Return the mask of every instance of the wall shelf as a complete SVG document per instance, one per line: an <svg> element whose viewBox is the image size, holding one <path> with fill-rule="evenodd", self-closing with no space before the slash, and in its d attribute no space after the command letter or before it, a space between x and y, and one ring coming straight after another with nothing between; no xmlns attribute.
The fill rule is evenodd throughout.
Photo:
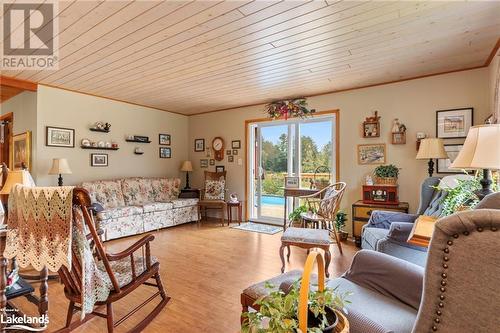
<svg viewBox="0 0 500 333"><path fill-rule="evenodd" d="M114 148L110 147L97 147L85 146L81 146L82 149L86 149L101 150L116 150L120 149L118 147Z"/></svg>
<svg viewBox="0 0 500 333"><path fill-rule="evenodd" d="M128 142L141 143L151 143L151 141L147 141L135 140L127 139L124 141Z"/></svg>
<svg viewBox="0 0 500 333"><path fill-rule="evenodd" d="M99 132L105 133L109 133L110 132L109 128L108 130L96 128L89 128L90 131Z"/></svg>

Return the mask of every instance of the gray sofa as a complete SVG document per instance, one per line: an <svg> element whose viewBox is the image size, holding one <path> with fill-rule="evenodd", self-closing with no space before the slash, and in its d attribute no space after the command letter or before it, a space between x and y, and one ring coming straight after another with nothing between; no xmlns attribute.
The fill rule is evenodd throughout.
<svg viewBox="0 0 500 333"><path fill-rule="evenodd" d="M362 248L372 250L388 254L411 262L420 266L424 266L427 258L427 248L412 245L406 242L414 223L418 216L423 215L439 217L442 208L441 203L448 192L434 188L440 184L442 178L434 177L429 177L423 181L421 185L420 202L416 214L408 214L396 212L380 211L373 211L367 224L362 228ZM448 181L463 176L461 175L447 176Z"/></svg>
<svg viewBox="0 0 500 333"><path fill-rule="evenodd" d="M500 272L500 261L497 253L500 246L500 210L488 209L500 205L500 192L486 198L478 205L477 210L458 213L441 219L437 222L430 245L428 258L425 269L409 262L386 254L369 250L361 250L354 257L350 268L343 276L327 281L329 287L338 287L340 292L353 291L348 309L347 317L350 323L350 333L426 333L434 331L448 333L464 332L485 333L498 332L500 325L500 294L497 289ZM241 297L244 311L253 305L251 300L265 295L268 291L264 288L265 280L244 290ZM275 286L285 283L289 284L301 276L301 271L292 271L268 280Z"/></svg>

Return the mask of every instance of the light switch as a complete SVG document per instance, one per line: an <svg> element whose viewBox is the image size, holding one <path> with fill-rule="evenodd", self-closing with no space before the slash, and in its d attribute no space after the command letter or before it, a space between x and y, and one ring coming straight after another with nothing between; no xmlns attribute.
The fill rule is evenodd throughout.
<svg viewBox="0 0 500 333"><path fill-rule="evenodd" d="M243 164L242 158L238 158L237 164L240 166Z"/></svg>

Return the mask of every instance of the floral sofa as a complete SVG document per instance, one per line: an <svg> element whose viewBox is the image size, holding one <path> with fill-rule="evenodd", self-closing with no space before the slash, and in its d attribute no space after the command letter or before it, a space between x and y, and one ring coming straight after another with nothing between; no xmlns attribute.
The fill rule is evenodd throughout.
<svg viewBox="0 0 500 333"><path fill-rule="evenodd" d="M104 241L142 233L193 221L198 219L197 199L179 199L180 183L179 178L143 178L137 177L112 180L102 180L82 183L81 187L89 191L92 201L100 204L105 209L97 213L97 224L104 232Z"/></svg>

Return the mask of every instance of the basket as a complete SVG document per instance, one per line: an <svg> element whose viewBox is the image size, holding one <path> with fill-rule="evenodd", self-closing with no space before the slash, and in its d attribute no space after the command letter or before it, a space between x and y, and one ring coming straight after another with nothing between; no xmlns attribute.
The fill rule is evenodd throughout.
<svg viewBox="0 0 500 333"><path fill-rule="evenodd" d="M381 185L397 185L397 178L395 177L375 177L376 184Z"/></svg>
<svg viewBox="0 0 500 333"><path fill-rule="evenodd" d="M323 291L325 287L325 269L324 260L321 254L315 251L311 251L308 256L305 265L302 277L299 298L298 312L299 328L302 332L307 332L308 302L311 273L315 262L317 261L318 273L318 290ZM346 317L341 312L334 310L338 318L338 323L335 329L335 333L349 333L349 323Z"/></svg>

